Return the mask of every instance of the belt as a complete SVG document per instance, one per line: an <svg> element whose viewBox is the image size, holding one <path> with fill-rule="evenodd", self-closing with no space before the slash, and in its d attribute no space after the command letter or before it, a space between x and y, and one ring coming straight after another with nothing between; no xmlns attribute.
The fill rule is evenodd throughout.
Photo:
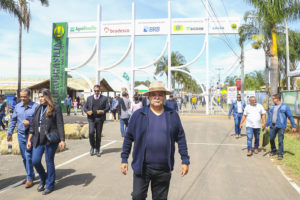
<svg viewBox="0 0 300 200"><path fill-rule="evenodd" d="M277 123L272 123L272 126L275 126L276 124Z"/></svg>

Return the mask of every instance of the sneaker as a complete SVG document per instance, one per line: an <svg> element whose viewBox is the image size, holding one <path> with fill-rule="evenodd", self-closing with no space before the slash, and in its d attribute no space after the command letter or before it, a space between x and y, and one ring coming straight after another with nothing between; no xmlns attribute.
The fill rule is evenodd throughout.
<svg viewBox="0 0 300 200"><path fill-rule="evenodd" d="M249 150L247 156L252 156L253 154L252 150Z"/></svg>
<svg viewBox="0 0 300 200"><path fill-rule="evenodd" d="M258 154L259 151L257 150L259 149L255 149L254 152L256 154Z"/></svg>
<svg viewBox="0 0 300 200"><path fill-rule="evenodd" d="M101 157L101 154L99 150L96 150L96 155L97 157Z"/></svg>
<svg viewBox="0 0 300 200"><path fill-rule="evenodd" d="M278 160L283 160L283 156L278 156Z"/></svg>

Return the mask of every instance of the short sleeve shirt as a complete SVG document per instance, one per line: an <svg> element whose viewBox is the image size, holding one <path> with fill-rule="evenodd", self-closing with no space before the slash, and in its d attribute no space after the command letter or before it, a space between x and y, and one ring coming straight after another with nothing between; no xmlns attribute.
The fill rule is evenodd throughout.
<svg viewBox="0 0 300 200"><path fill-rule="evenodd" d="M247 105L245 108L244 113L245 116L247 116L246 123L246 127L255 128L261 128L261 116L262 114L266 114L266 112L261 104L256 104L256 106Z"/></svg>

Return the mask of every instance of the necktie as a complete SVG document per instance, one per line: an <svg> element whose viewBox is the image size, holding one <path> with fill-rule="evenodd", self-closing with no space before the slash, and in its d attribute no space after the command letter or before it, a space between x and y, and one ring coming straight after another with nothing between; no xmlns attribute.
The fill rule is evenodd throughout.
<svg viewBox="0 0 300 200"><path fill-rule="evenodd" d="M100 97L96 96L96 100L100 99L98 98Z"/></svg>

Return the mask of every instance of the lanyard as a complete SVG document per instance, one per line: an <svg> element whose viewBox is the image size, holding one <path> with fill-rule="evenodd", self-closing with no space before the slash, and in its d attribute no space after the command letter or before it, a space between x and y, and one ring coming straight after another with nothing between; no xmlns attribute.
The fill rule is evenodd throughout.
<svg viewBox="0 0 300 200"><path fill-rule="evenodd" d="M43 117L43 116L47 110L47 108L48 106L45 107L45 110L43 106L42 105L41 111L39 124L41 124Z"/></svg>

